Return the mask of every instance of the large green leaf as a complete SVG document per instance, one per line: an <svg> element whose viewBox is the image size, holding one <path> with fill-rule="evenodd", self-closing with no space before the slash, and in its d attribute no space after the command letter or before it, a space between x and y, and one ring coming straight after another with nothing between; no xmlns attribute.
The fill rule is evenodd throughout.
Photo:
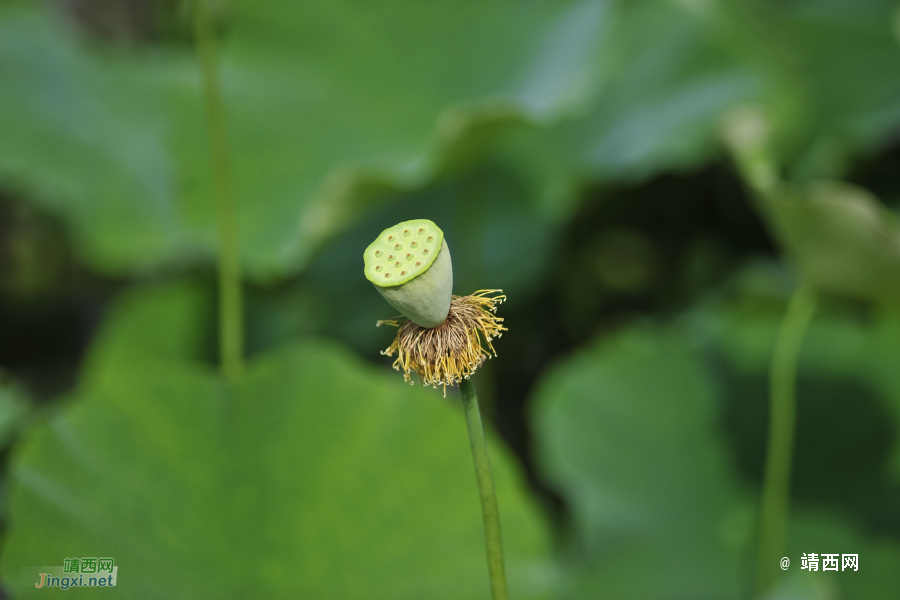
<svg viewBox="0 0 900 600"><path fill-rule="evenodd" d="M742 63L753 66L766 80L763 98L774 123L777 163L788 168L793 180L841 176L854 155L871 151L889 142L900 128L900 54L892 34L892 25L895 3L888 0L859 0L852 2L807 1L791 2L758 2L754 0L728 0L721 2L697 3L713 30L741 59Z"/></svg>
<svg viewBox="0 0 900 600"><path fill-rule="evenodd" d="M14 455L10 536L4 550L3 574L8 585L19 585L19 567L60 564L69 556L113 556L120 567L118 594L130 598L264 597L269 598L485 598L489 596L479 500L461 411L432 390L408 387L396 374L369 368L330 341L311 340L256 360L240 383L229 386L207 367L189 363L192 336L175 332L176 342L150 341L143 354L136 349L154 306L161 331L181 322L189 333L196 294L184 284L133 294L118 306L91 359L91 377L57 415L31 431ZM512 592L519 598L544 598L553 580L545 527L504 447L491 444ZM18 588L23 596L35 588Z"/></svg>
<svg viewBox="0 0 900 600"><path fill-rule="evenodd" d="M108 267L152 264L157 257L172 253L172 247L189 235L180 217L176 172L165 142L167 126L161 104L166 92L153 83L163 70L152 57L142 56L128 64L106 54L87 54L73 34L49 13L49 5L13 2L0 5L0 130L0 185L16 190L67 219L81 253Z"/></svg>
<svg viewBox="0 0 900 600"><path fill-rule="evenodd" d="M741 593L737 559L749 540L753 512L729 472L723 446L714 426L716 417L713 388L701 362L687 348L683 338L637 331L610 342L597 344L553 369L543 380L535 396L533 421L538 437L542 468L571 504L586 556L582 564L574 566L575 578L566 598L739 598Z"/></svg>
<svg viewBox="0 0 900 600"><path fill-rule="evenodd" d="M352 1L291 4L275 2L233 3L223 47L222 83L232 147L243 256L251 274L261 277L301 268L317 243L348 221L372 187L416 184L430 177L448 152L468 138L471 128L509 119L546 120L579 106L597 88L596 43L602 38L604 2L544 2L362 3ZM0 126L0 177L69 219L85 253L98 267L115 272L168 260L194 260L197 253L209 254L215 246L208 153L197 70L190 52L169 48L113 55L109 49L88 48L42 9L11 3L0 11Z"/></svg>
<svg viewBox="0 0 900 600"><path fill-rule="evenodd" d="M763 103L774 124L778 160L799 178L841 175L851 157L886 143L900 126L897 97L900 92L900 55L890 34L891 3L880 0L862 0L852 3L776 3L766 6L744 0L713 2L651 1L618 3L609 38L604 45L604 87L584 113L548 128L524 128L506 140L504 150L554 203L569 204L574 190L585 180L617 181L647 177L661 170L691 168L716 156L716 124L729 109L745 103Z"/></svg>
<svg viewBox="0 0 900 600"><path fill-rule="evenodd" d="M563 597L583 599L610 597L627 599L746 598L753 584L756 499L741 486L733 454L723 443L721 407L743 390L727 385L728 375L721 362L743 375L739 385L746 387L748 373L765 378L781 310L760 312L754 320L752 303L745 309L703 309L686 322L691 327L642 326L594 344L551 369L537 389L533 418L541 467L572 507L578 542L570 548L569 587ZM794 501L786 551L793 567L768 599L894 598L897 572L890 566L900 553L896 539L864 532L843 513L811 508L810 502ZM880 330L861 328L850 318L814 323L803 359L801 377L832 377L853 372L880 387L899 418L897 376L887 371L896 351L886 351L897 330L895 321L882 322ZM856 553L870 562L865 572L802 575L800 558L802 553ZM809 456L833 457L827 448L800 448L798 469L807 469ZM848 430L840 434L851 444L865 441ZM754 400L766 410L766 385ZM826 475L841 486L837 466ZM877 347L886 358L873 361ZM806 413L800 412L802 431Z"/></svg>
<svg viewBox="0 0 900 600"><path fill-rule="evenodd" d="M718 121L732 107L762 96L767 83L759 70L740 60L717 37L709 23L677 3L660 0L618 3L610 19L613 25L603 47L603 87L582 112L542 128L529 125L509 129L504 136L497 136L493 150L516 168L555 215L569 215L585 182L633 181L649 177L661 171L690 169L715 156Z"/></svg>
<svg viewBox="0 0 900 600"><path fill-rule="evenodd" d="M130 369L136 364L148 365L196 362L210 353L214 317L213 302L206 290L195 281L179 281L137 286L120 294L109 308L103 323L94 336L81 372L81 386L88 387L101 384L106 377L117 378L119 369Z"/></svg>
<svg viewBox="0 0 900 600"><path fill-rule="evenodd" d="M566 153L568 165L578 176L613 180L645 177L661 170L684 169L709 159L715 151L717 121L729 108L761 95L764 80L745 63L739 61L717 40L708 24L686 9L671 2L637 2L624 4L606 52L613 64L603 93L585 118L564 123L552 135L560 151Z"/></svg>

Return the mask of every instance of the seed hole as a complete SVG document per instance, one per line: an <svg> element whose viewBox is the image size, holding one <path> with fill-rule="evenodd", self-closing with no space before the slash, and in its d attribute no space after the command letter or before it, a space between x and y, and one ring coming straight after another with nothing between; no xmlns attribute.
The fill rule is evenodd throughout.
<svg viewBox="0 0 900 600"><path fill-rule="evenodd" d="M428 253L428 249L424 249L426 250L423 250L423 254L427 254Z"/></svg>
<svg viewBox="0 0 900 600"><path fill-rule="evenodd" d="M408 273L405 271L401 271L401 276L404 276Z"/></svg>
<svg viewBox="0 0 900 600"><path fill-rule="evenodd" d="M390 242L392 242L394 240L394 236L392 235L391 235L386 239Z"/></svg>
<svg viewBox="0 0 900 600"><path fill-rule="evenodd" d="M422 235L424 232L425 231L424 228L419 228L417 232L418 235Z"/></svg>
<svg viewBox="0 0 900 600"><path fill-rule="evenodd" d="M390 278L391 274L389 273L385 273L385 278Z"/></svg>
<svg viewBox="0 0 900 600"><path fill-rule="evenodd" d="M418 243L416 242L412 242L410 246L414 249L418 247Z"/></svg>
<svg viewBox="0 0 900 600"><path fill-rule="evenodd" d="M401 244L397 244L394 246L394 250L396 251L400 251L403 248Z"/></svg>
<svg viewBox="0 0 900 600"><path fill-rule="evenodd" d="M414 264L416 264L416 266L421 266L421 262L418 261Z"/></svg>
<svg viewBox="0 0 900 600"><path fill-rule="evenodd" d="M381 272L382 270L382 265L381 267L380 265L375 267L376 272Z"/></svg>
<svg viewBox="0 0 900 600"><path fill-rule="evenodd" d="M401 266L401 261L400 263L399 261L395 263L394 267L397 268Z"/></svg>
<svg viewBox="0 0 900 600"><path fill-rule="evenodd" d="M428 236L426 240L427 243L431 243L433 240L433 236Z"/></svg>
<svg viewBox="0 0 900 600"><path fill-rule="evenodd" d="M405 237L409 237L410 235L410 231L407 229L403 231L403 236Z"/></svg>
<svg viewBox="0 0 900 600"><path fill-rule="evenodd" d="M389 255L387 259L389 261L393 261L395 259L394 255Z"/></svg>

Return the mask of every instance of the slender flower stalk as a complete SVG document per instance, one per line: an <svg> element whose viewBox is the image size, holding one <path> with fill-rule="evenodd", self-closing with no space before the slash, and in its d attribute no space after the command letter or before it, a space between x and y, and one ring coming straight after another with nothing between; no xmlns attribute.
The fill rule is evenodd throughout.
<svg viewBox="0 0 900 600"><path fill-rule="evenodd" d="M778 562L784 548L789 509L791 471L794 443L796 415L796 372L803 341L816 308L816 298L814 292L802 284L793 294L779 332L771 363L770 384L770 412L769 433L761 512L757 590L760 595L770 590L779 572Z"/></svg>
<svg viewBox="0 0 900 600"><path fill-rule="evenodd" d="M785 543L790 501L790 485L796 421L796 372L802 344L816 307L816 296L811 288L803 283L795 290L778 334L772 358L770 374L770 409L769 430L760 519L759 553L757 571L757 591L761 596L771 589L780 571L779 562ZM770 203L780 202L775 192L783 185L769 149L769 123L764 113L754 107L745 107L735 111L726 118L723 131L726 144L730 147L742 177L761 202L761 209L766 212Z"/></svg>
<svg viewBox="0 0 900 600"><path fill-rule="evenodd" d="M237 221L232 189L229 152L216 63L217 50L215 36L210 19L209 0L194 0L194 30L201 66L215 189L218 237L219 241L218 264L220 356L222 375L231 380L239 376L243 368L242 294Z"/></svg>
<svg viewBox="0 0 900 600"><path fill-rule="evenodd" d="M499 515L495 489L477 395L471 379L465 378L459 384L464 407L481 502L484 526L488 567L492 596L493 600L508 600Z"/></svg>
<svg viewBox="0 0 900 600"><path fill-rule="evenodd" d="M413 385L412 372L416 373L425 385L443 386L445 397L447 385L459 384L462 397L482 508L492 600L508 600L497 499L478 400L470 377L487 359L497 354L491 342L505 331L502 318L496 316L497 306L505 300L501 290L482 290L467 296L452 296L453 273L450 252L442 231L431 221L420 219L403 222L383 231L364 253L364 274L378 292L403 315L375 323L399 327L391 346L381 353L388 356L398 355L393 364L395 370L403 371L405 380Z"/></svg>

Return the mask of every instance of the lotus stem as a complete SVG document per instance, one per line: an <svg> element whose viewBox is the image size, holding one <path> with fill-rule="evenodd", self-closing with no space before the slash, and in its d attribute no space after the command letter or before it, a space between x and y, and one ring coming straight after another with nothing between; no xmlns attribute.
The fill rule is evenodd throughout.
<svg viewBox="0 0 900 600"><path fill-rule="evenodd" d="M459 384L462 397L480 497L483 516L487 559L491 590L493 600L507 600L508 596L505 572L498 504L477 395L471 378L461 380Z"/></svg>
<svg viewBox="0 0 900 600"><path fill-rule="evenodd" d="M218 262L220 362L223 375L230 380L237 378L243 370L243 335L241 275L236 211L233 198L229 152L216 63L217 52L215 34L210 20L209 0L194 0L194 29L201 67L215 190L218 239L219 243Z"/></svg>
<svg viewBox="0 0 900 600"><path fill-rule="evenodd" d="M796 372L803 341L816 308L815 292L801 284L793 294L777 337L771 365L770 384L770 414L768 443L761 511L757 592L762 594L770 590L778 574L778 562L784 548L790 501L790 484L796 420Z"/></svg>

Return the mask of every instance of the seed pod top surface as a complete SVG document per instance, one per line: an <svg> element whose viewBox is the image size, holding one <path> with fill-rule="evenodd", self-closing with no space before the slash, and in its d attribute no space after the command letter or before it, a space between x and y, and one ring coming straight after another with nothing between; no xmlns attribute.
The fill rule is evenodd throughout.
<svg viewBox="0 0 900 600"><path fill-rule="evenodd" d="M442 247L443 233L431 220L417 219L400 223L383 231L367 248L364 255L365 277L378 287L392 287L404 284L427 271L435 260Z"/></svg>

